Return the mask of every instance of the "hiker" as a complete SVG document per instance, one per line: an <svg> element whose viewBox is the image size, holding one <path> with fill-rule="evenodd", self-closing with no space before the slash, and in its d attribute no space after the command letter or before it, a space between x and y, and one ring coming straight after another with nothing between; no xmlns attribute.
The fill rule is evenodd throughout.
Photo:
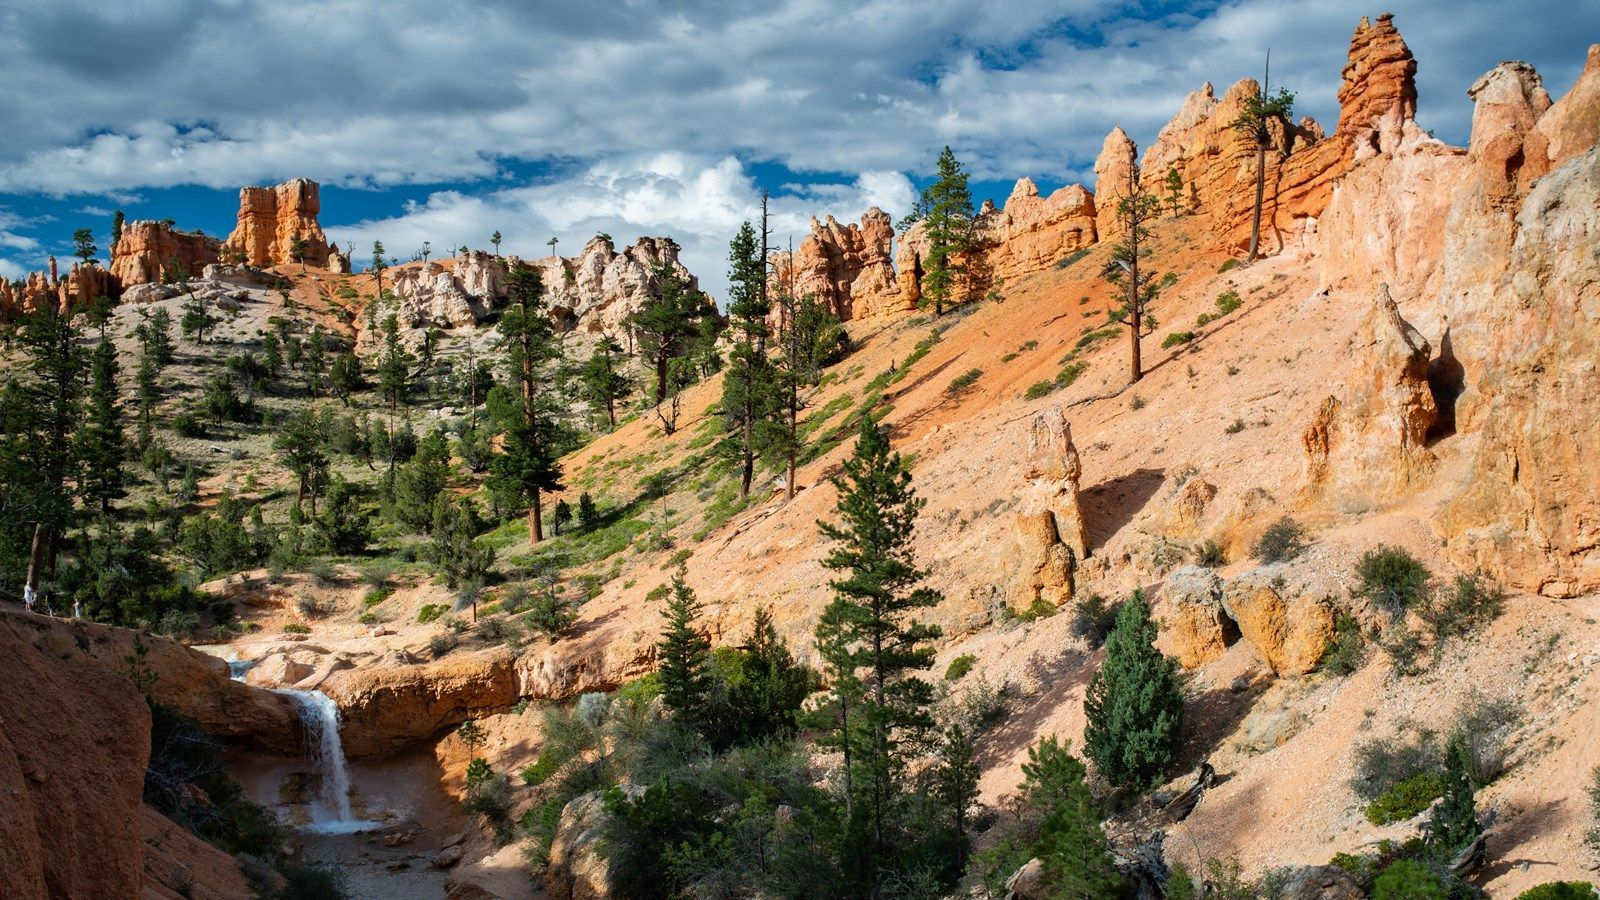
<svg viewBox="0 0 1600 900"><path fill-rule="evenodd" d="M36 600L34 586L30 583L24 583L23 601L27 611L33 612Z"/></svg>

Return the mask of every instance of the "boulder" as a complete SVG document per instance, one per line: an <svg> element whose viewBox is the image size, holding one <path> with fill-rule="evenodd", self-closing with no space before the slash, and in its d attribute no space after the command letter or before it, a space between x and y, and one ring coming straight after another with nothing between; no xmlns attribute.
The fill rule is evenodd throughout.
<svg viewBox="0 0 1600 900"><path fill-rule="evenodd" d="M569 801L563 809L550 847L549 862L544 875L544 887L551 900L600 900L614 896L611 870L601 847L606 816L602 794L596 790ZM628 783L621 786L625 795L631 799L643 795L644 788Z"/></svg>
<svg viewBox="0 0 1600 900"><path fill-rule="evenodd" d="M174 287L160 283L149 282L135 285L122 292L121 301L126 304L148 304L177 296L178 292Z"/></svg>
<svg viewBox="0 0 1600 900"><path fill-rule="evenodd" d="M1224 585L1221 578L1212 570L1196 566L1187 566L1172 572L1159 594L1160 616L1164 625L1160 643L1164 652L1172 653L1185 668L1194 668L1221 657L1239 632L1223 608Z"/></svg>
<svg viewBox="0 0 1600 900"><path fill-rule="evenodd" d="M1224 589L1223 610L1270 668L1278 675L1301 675L1314 670L1334 637L1335 607L1332 597L1295 577L1296 573L1282 565L1267 566L1228 582Z"/></svg>
<svg viewBox="0 0 1600 900"><path fill-rule="evenodd" d="M1358 882L1346 871L1336 866L1319 866L1299 867L1287 873L1275 896L1282 900L1363 900L1367 895Z"/></svg>

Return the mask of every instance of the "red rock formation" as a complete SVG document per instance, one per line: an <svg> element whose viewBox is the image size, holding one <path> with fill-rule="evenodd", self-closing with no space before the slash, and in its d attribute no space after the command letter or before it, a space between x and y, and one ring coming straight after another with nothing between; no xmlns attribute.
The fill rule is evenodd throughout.
<svg viewBox="0 0 1600 900"><path fill-rule="evenodd" d="M797 296L813 295L825 303L843 321L901 309L901 294L892 260L894 229L888 214L874 206L863 214L860 224L841 225L831 214L823 224L812 218L810 232L795 252L792 261L787 251L775 254L774 283L787 283Z"/></svg>
<svg viewBox="0 0 1600 900"><path fill-rule="evenodd" d="M1295 236L1314 230L1315 220L1331 201L1333 182L1357 161L1381 154L1389 155L1427 138L1415 124L1415 61L1388 14L1371 23L1364 18L1354 31L1338 97L1342 114L1333 134L1324 138L1322 128L1308 117L1287 129L1274 127L1273 147L1267 152L1267 191L1263 209L1262 252L1275 253L1287 246ZM1254 204L1257 152L1253 139L1232 126L1250 98L1259 95L1259 83L1247 78L1233 85L1218 102L1209 84L1191 95L1145 154L1140 177L1147 190L1165 197L1167 171L1176 167L1184 181L1186 200L1192 209L1210 218L1214 232L1227 246L1243 249L1248 243ZM1100 215L1102 234L1115 213L1102 199ZM1120 143L1109 139L1102 161L1113 149L1120 158ZM1097 164L1097 175L1104 163L1124 172L1120 159Z"/></svg>
<svg viewBox="0 0 1600 900"><path fill-rule="evenodd" d="M1474 102L1472 135L1469 147L1469 158L1479 171L1485 191L1491 203L1499 205L1511 202L1549 168L1544 135L1535 130L1535 125L1551 106L1551 101L1537 72L1526 62L1510 61L1501 64L1477 80L1467 92Z"/></svg>
<svg viewBox="0 0 1600 900"><path fill-rule="evenodd" d="M1352 341L1350 370L1340 394L1327 398L1302 437L1307 458L1303 499L1319 503L1331 494L1340 501L1383 499L1414 485L1432 469L1433 455L1426 447L1426 436L1438 413L1428 380L1431 346L1402 316L1386 285L1381 285L1373 308Z"/></svg>
<svg viewBox="0 0 1600 900"><path fill-rule="evenodd" d="M120 286L108 270L97 264L89 265L78 263L73 265L66 278L61 281L58 287L58 299L62 310L77 310L89 307L99 297L116 298L120 292Z"/></svg>
<svg viewBox="0 0 1600 900"><path fill-rule="evenodd" d="M1093 195L1081 185L1073 184L1058 189L1047 198L1041 198L1037 186L1030 178L1019 179L1003 207L986 211L977 220L977 231L985 252L987 267L993 277L1011 279L1049 268L1068 254L1095 243L1097 234L1096 210Z"/></svg>
<svg viewBox="0 0 1600 900"><path fill-rule="evenodd" d="M1594 44L1589 47L1585 68L1573 88L1540 118L1535 130L1540 142L1544 144L1550 169L1594 146L1600 130L1600 44Z"/></svg>
<svg viewBox="0 0 1600 900"><path fill-rule="evenodd" d="M127 224L114 250L110 272L122 289L140 283L160 282L175 260L189 275L198 276L205 266L218 261L220 241L202 234L181 232L164 222L141 220Z"/></svg>
<svg viewBox="0 0 1600 900"><path fill-rule="evenodd" d="M5 677L0 679L0 883L0 896L13 898L140 897L144 853L137 822L149 749L150 711L130 681L80 663L71 651L62 656L39 651L16 628L26 618L58 621L19 613L0 615L0 658L5 659Z"/></svg>
<svg viewBox="0 0 1600 900"><path fill-rule="evenodd" d="M317 219L320 209L319 184L306 178L296 178L272 187L248 187L241 189L237 226L226 241L227 249L241 255L248 264L262 267L303 262L308 265L327 268L330 257L330 245ZM296 257L292 249L296 240L305 240L306 246L302 259Z"/></svg>
<svg viewBox="0 0 1600 900"><path fill-rule="evenodd" d="M1115 240L1121 233L1117 215L1117 207L1121 199L1127 195L1130 181L1137 177L1136 146L1119 125L1108 134L1094 166L1096 178L1096 232L1100 241Z"/></svg>
<svg viewBox="0 0 1600 900"><path fill-rule="evenodd" d="M1074 573L1088 555L1086 530L1079 499L1080 459L1072 438L1071 429L1060 406L1053 405L1035 415L1030 429L1025 477L1029 480L1020 504L1014 534L1014 566L1017 575L1008 590L1011 607L1022 612L1042 600L1058 607L1074 596Z"/></svg>

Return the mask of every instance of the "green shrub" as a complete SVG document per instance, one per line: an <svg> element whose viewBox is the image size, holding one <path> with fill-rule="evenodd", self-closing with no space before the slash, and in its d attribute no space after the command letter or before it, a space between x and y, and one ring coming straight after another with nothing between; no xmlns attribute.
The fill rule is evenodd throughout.
<svg viewBox="0 0 1600 900"><path fill-rule="evenodd" d="M1180 331L1168 334L1162 341L1161 348L1166 349L1193 341L1196 335L1191 331Z"/></svg>
<svg viewBox="0 0 1600 900"><path fill-rule="evenodd" d="M1366 640L1354 618L1347 613L1340 612L1336 619L1334 640L1328 647L1319 665L1320 670L1336 676L1344 676L1354 673L1365 659L1366 653Z"/></svg>
<svg viewBox="0 0 1600 900"><path fill-rule="evenodd" d="M1418 730L1405 741L1397 737L1379 738L1359 743L1354 747L1355 773L1350 782L1351 789L1362 801L1373 802L1399 783L1425 773L1437 773L1442 769L1443 757L1436 734L1427 730Z"/></svg>
<svg viewBox="0 0 1600 900"><path fill-rule="evenodd" d="M948 682L957 681L969 673L975 664L977 658L971 654L962 654L953 659L948 665L944 675L944 680Z"/></svg>
<svg viewBox="0 0 1600 900"><path fill-rule="evenodd" d="M1119 606L1109 602L1097 593L1091 593L1075 601L1073 609L1072 630L1075 635L1084 639L1093 647L1099 647L1116 623Z"/></svg>
<svg viewBox="0 0 1600 900"><path fill-rule="evenodd" d="M358 616L358 623L369 626L378 624L380 620L378 616L375 612L364 612Z"/></svg>
<svg viewBox="0 0 1600 900"><path fill-rule="evenodd" d="M1197 565L1209 568L1218 568L1226 564L1225 552L1222 546L1215 541L1207 539L1195 548L1195 561Z"/></svg>
<svg viewBox="0 0 1600 900"><path fill-rule="evenodd" d="M1401 859L1391 864L1380 873L1374 881L1372 895L1373 900L1448 900L1450 894L1447 883L1425 864L1414 859Z"/></svg>
<svg viewBox="0 0 1600 900"><path fill-rule="evenodd" d="M1504 611L1505 591L1481 574L1458 575L1451 587L1433 592L1419 608L1419 615L1431 629L1435 637L1441 640L1467 635L1493 622Z"/></svg>
<svg viewBox="0 0 1600 900"><path fill-rule="evenodd" d="M1218 267L1217 272L1219 274L1223 274L1237 267L1241 262L1237 259L1228 259Z"/></svg>
<svg viewBox="0 0 1600 900"><path fill-rule="evenodd" d="M1431 575L1424 565L1403 548L1381 546L1364 554L1356 567L1357 585L1353 592L1393 612L1404 610L1424 599Z"/></svg>
<svg viewBox="0 0 1600 900"><path fill-rule="evenodd" d="M1290 516L1283 516L1267 528L1252 549L1253 556L1265 563L1276 563L1290 560L1298 556L1306 547L1303 528Z"/></svg>
<svg viewBox="0 0 1600 900"><path fill-rule="evenodd" d="M439 634L431 637L428 644L431 659L440 659L455 649L457 645L456 639L450 635Z"/></svg>
<svg viewBox="0 0 1600 900"><path fill-rule="evenodd" d="M1233 290L1228 290L1219 295L1214 301L1220 315L1227 315L1239 309L1242 304L1242 300L1237 292Z"/></svg>
<svg viewBox="0 0 1600 900"><path fill-rule="evenodd" d="M1593 900L1596 896L1596 887L1589 881L1565 881L1563 882L1550 882L1528 889L1517 896L1517 900Z"/></svg>
<svg viewBox="0 0 1600 900"><path fill-rule="evenodd" d="M1445 786L1441 778L1433 772L1423 772L1399 782L1380 795L1366 807L1365 816L1373 825L1383 825L1412 818L1425 810L1443 794Z"/></svg>
<svg viewBox="0 0 1600 900"><path fill-rule="evenodd" d="M972 386L983 374L982 369L973 368L951 380L945 391L947 395L959 394Z"/></svg>
<svg viewBox="0 0 1600 900"><path fill-rule="evenodd" d="M1119 333L1119 329L1115 327L1109 327L1088 332L1081 336L1074 345L1074 350L1082 350L1090 347L1100 342L1114 337Z"/></svg>
<svg viewBox="0 0 1600 900"><path fill-rule="evenodd" d="M1079 361L1066 365L1054 380L1054 387L1059 388L1065 388L1071 386L1088 368L1088 362Z"/></svg>
<svg viewBox="0 0 1600 900"><path fill-rule="evenodd" d="M1236 418L1233 422L1226 426L1224 430L1226 434L1231 435L1239 433L1246 429L1246 425L1242 418Z"/></svg>
<svg viewBox="0 0 1600 900"><path fill-rule="evenodd" d="M283 632L287 634L309 634L311 630L308 626L297 622L292 622L283 626Z"/></svg>
<svg viewBox="0 0 1600 900"><path fill-rule="evenodd" d="M418 624L426 624L437 620L449 611L448 606L441 604L427 604L420 609L417 618Z"/></svg>
<svg viewBox="0 0 1600 900"><path fill-rule="evenodd" d="M1024 396L1026 400L1035 400L1043 397L1051 393L1055 388L1054 382L1049 380L1044 380L1032 384L1026 391Z"/></svg>
<svg viewBox="0 0 1600 900"><path fill-rule="evenodd" d="M1216 314L1207 312L1197 316L1195 324L1197 328L1206 326L1220 317Z"/></svg>
<svg viewBox="0 0 1600 900"><path fill-rule="evenodd" d="M336 867L295 860L288 857L279 857L273 867L283 879L283 884L274 896L275 900L341 900L349 895L344 871Z"/></svg>
<svg viewBox="0 0 1600 900"><path fill-rule="evenodd" d="M383 586L370 589L363 598L361 605L364 611L381 603L394 593L394 589L387 586Z"/></svg>

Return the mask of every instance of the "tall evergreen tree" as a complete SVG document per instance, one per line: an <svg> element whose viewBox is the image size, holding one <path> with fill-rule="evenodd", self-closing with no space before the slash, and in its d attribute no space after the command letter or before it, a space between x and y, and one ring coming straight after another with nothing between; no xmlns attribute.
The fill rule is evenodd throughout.
<svg viewBox="0 0 1600 900"><path fill-rule="evenodd" d="M1160 200L1145 191L1134 170L1130 170L1125 192L1118 202L1117 213L1123 228L1123 239L1112 247L1110 256L1102 271L1102 277L1125 293L1121 305L1111 313L1112 320L1128 326L1130 339L1130 385L1142 379L1141 342L1143 336L1153 331L1156 323L1150 309L1159 290L1159 274L1148 270L1141 271L1141 265L1150 253L1147 243L1150 222L1159 216Z"/></svg>
<svg viewBox="0 0 1600 900"><path fill-rule="evenodd" d="M390 517L417 533L428 528L433 520L433 503L450 483L448 444L441 429L435 427L419 440L414 440L414 451L404 465L394 468L394 462L404 450L406 431L399 431L389 437L388 456L393 474L390 496Z"/></svg>
<svg viewBox="0 0 1600 900"><path fill-rule="evenodd" d="M547 310L540 272L524 262L516 261L509 272L508 303L497 326L505 349L505 366L516 398L498 405L505 436L499 454L490 465L499 494L526 504L530 543L543 540L542 494L562 490L560 458L561 405L553 387L553 373L562 359L563 349Z"/></svg>
<svg viewBox="0 0 1600 900"><path fill-rule="evenodd" d="M114 255L124 230L125 222L125 215L123 211L119 209L113 213L113 219L111 237L111 253Z"/></svg>
<svg viewBox="0 0 1600 900"><path fill-rule="evenodd" d="M1440 863L1449 864L1459 852L1476 839L1482 830L1476 811L1475 790L1470 774L1472 767L1471 751L1462 735L1457 734L1452 736L1447 746L1445 764L1445 790L1442 801L1434 807L1426 827L1427 843Z"/></svg>
<svg viewBox="0 0 1600 900"><path fill-rule="evenodd" d="M1025 778L1022 790L1023 803L1042 814L1035 854L1042 864L1053 897L1087 900L1123 896L1127 886L1110 855L1106 838L1100 825L1101 818L1085 780L1086 768L1052 735L1029 748L1029 761L1021 765Z"/></svg>
<svg viewBox="0 0 1600 900"><path fill-rule="evenodd" d="M656 267L653 273L657 286L656 292L645 300L629 320L631 328L637 333L639 352L655 374L652 402L658 405L668 400L688 379L673 379L673 363L688 354L700 332L700 322L704 317L716 315L716 310L704 294L697 290L671 265L663 264Z"/></svg>
<svg viewBox="0 0 1600 900"><path fill-rule="evenodd" d="M87 265L93 260L98 252L92 229L86 227L76 229L74 233L74 255Z"/></svg>
<svg viewBox="0 0 1600 900"><path fill-rule="evenodd" d="M21 452L28 475L24 480L26 501L17 508L32 526L26 578L27 585L36 589L47 568L54 575L62 538L71 522L73 495L69 481L77 476L78 468L71 437L79 421L82 399L82 358L69 317L59 312L54 304L45 304L26 318L18 344L26 360L22 375L11 390L10 428L23 438Z"/></svg>
<svg viewBox="0 0 1600 900"><path fill-rule="evenodd" d="M906 223L921 221L924 225L928 248L923 259L922 293L924 302L932 300L936 316L942 315L945 304L956 300L966 268L965 256L972 247L974 212L969 184L970 175L947 145L940 154L937 174L933 182L921 192L918 201Z"/></svg>
<svg viewBox="0 0 1600 900"><path fill-rule="evenodd" d="M711 685L711 646L699 623L700 605L694 592L685 582L681 567L672 580L665 611L665 625L657 645L658 673L664 705L692 729L702 733L709 723Z"/></svg>
<svg viewBox="0 0 1600 900"><path fill-rule="evenodd" d="M118 369L116 349L108 340L101 340L92 354L86 416L75 436L77 453L82 469L80 490L86 504L95 504L102 515L109 514L112 501L125 496L125 475L122 467L127 451L116 381Z"/></svg>
<svg viewBox="0 0 1600 900"><path fill-rule="evenodd" d="M721 445L723 453L734 461L739 471L741 500L749 495L753 478L755 461L761 450L767 424L772 419L779 402L777 375L766 353L770 307L767 297L766 261L760 254L754 229L745 221L730 245L728 312L735 334L735 343L729 355L729 368L724 377L721 404L727 436ZM766 230L766 200L763 196L763 238Z"/></svg>
<svg viewBox="0 0 1600 900"><path fill-rule="evenodd" d="M891 451L887 433L865 415L853 456L843 464L843 476L836 478L838 523L819 522L819 530L835 544L822 564L841 575L829 583L835 597L824 612L817 636L826 658L837 671L855 662L862 671L856 709L842 729L844 740L852 744L852 827L865 837L865 858L855 866L867 880L868 893L874 893L888 857L891 822L911 750L923 744L932 725L933 686L913 673L931 666L935 649L929 643L941 634L940 628L911 619L916 610L932 607L943 599L936 591L920 584L926 574L915 566L911 546L916 517L925 502L916 496L903 457ZM845 683L846 693L856 693L857 685Z"/></svg>
<svg viewBox="0 0 1600 900"><path fill-rule="evenodd" d="M308 497L311 511L315 515L317 494L328 473L329 463L324 447L324 437L320 422L315 410L308 408L301 408L290 415L282 425L273 442L281 462L297 479L297 493L295 503L297 510Z"/></svg>
<svg viewBox="0 0 1600 900"><path fill-rule="evenodd" d="M326 337L319 323L312 327L304 345L301 361L301 369L306 379L308 393L314 398L320 396L327 366Z"/></svg>
<svg viewBox="0 0 1600 900"><path fill-rule="evenodd" d="M409 393L411 368L416 358L400 344L397 314L391 313L382 321L383 350L378 363L377 370L381 395L389 402L391 416L396 413L399 406Z"/></svg>
<svg viewBox="0 0 1600 900"><path fill-rule="evenodd" d="M1085 700L1085 751L1102 776L1115 785L1146 789L1160 783L1176 751L1181 735L1184 704L1175 661L1154 647L1157 629L1142 591L1137 591L1119 610L1116 623L1105 642L1106 654L1104 661L1089 683Z"/></svg>
<svg viewBox="0 0 1600 900"><path fill-rule="evenodd" d="M604 335L597 341L593 351L582 367L579 374L582 396L592 409L598 411L603 410L608 428L616 428L616 405L627 398L632 389L632 383L621 368L621 345L609 335Z"/></svg>
<svg viewBox="0 0 1600 900"><path fill-rule="evenodd" d="M1272 125L1277 122L1281 130L1287 132L1294 101L1294 94L1283 88L1275 94L1270 93L1270 51L1263 83L1259 92L1246 98L1240 114L1231 124L1234 129L1249 137L1257 148L1256 186L1252 216L1252 228L1247 261L1254 261L1259 255L1261 217L1264 205L1266 156L1272 145L1273 138Z"/></svg>

